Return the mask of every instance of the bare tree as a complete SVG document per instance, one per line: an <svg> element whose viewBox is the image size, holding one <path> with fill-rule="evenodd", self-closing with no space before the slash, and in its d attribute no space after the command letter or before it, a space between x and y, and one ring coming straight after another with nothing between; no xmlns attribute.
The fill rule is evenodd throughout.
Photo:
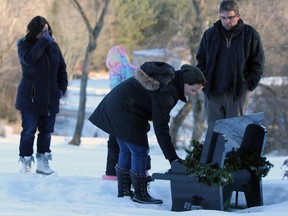
<svg viewBox="0 0 288 216"><path fill-rule="evenodd" d="M189 106L188 104L182 107L178 114L174 117L171 123L170 131L173 142L176 147L176 142L179 130L183 122L188 115L193 109L193 121L192 140L194 139L199 140L201 137L204 129L205 123L203 97L203 93L199 93L194 96L189 97ZM191 2L195 12L195 21L191 20L193 23L189 36L189 40L191 56L191 63L194 64L196 63L195 58L195 54L197 50L202 35L205 29L205 21L204 19L206 11L206 0L191 0Z"/></svg>
<svg viewBox="0 0 288 216"><path fill-rule="evenodd" d="M71 144L76 145L80 145L81 141L82 132L85 118L86 96L86 90L88 78L88 74L89 58L93 51L96 49L97 45L97 40L100 34L104 24L104 19L107 12L110 0L105 0L105 2L98 20L93 29L84 11L78 1L79 0L71 0L74 5L82 17L88 31L89 37L88 44L85 52L84 63L83 61L82 71L80 91L80 99L78 112L77 121L75 129L73 139L68 143ZM95 4L97 4L97 0L95 0Z"/></svg>
<svg viewBox="0 0 288 216"><path fill-rule="evenodd" d="M170 126L170 134L172 142L173 143L175 147L177 147L176 144L177 142L179 129L183 123L185 119L189 114L191 111L192 107L192 103L186 103L181 109L178 113L173 119Z"/></svg>
<svg viewBox="0 0 288 216"><path fill-rule="evenodd" d="M196 12L195 22L196 24L193 29L192 32L193 32L190 37L190 41L191 47L190 46L191 54L192 57L191 62L196 65L196 60L195 58L196 54L202 35L205 30L205 19L204 19L206 12L206 1L204 0L192 0L192 4ZM190 97L190 100L193 105L192 104L193 114L193 125L194 125L192 133L192 140L198 140L201 138L204 128L205 124L204 107L204 98L203 92L197 94L193 97Z"/></svg>

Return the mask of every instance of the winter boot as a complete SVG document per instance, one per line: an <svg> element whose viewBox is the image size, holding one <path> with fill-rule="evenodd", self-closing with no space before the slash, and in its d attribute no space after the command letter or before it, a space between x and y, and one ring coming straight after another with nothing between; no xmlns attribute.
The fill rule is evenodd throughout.
<svg viewBox="0 0 288 216"><path fill-rule="evenodd" d="M150 196L147 190L148 185L146 176L140 175L134 172L130 171L131 178L133 187L134 187L134 195L132 199L135 203L136 202L144 204L162 204L163 202L163 201L159 199L155 199Z"/></svg>
<svg viewBox="0 0 288 216"><path fill-rule="evenodd" d="M31 173L31 165L32 161L34 164L34 157L32 156L20 156L19 161L20 162L21 160L22 166L22 167L20 171L20 173Z"/></svg>
<svg viewBox="0 0 288 216"><path fill-rule="evenodd" d="M128 170L120 168L117 164L115 168L116 170L116 172L118 184L118 197L130 196L131 198L133 197L133 193L131 189L131 181L130 172Z"/></svg>
<svg viewBox="0 0 288 216"><path fill-rule="evenodd" d="M52 156L51 153L45 152L47 153L41 154L43 153L38 153L36 154L37 164L37 168L36 173L40 174L49 175L53 173L54 171L50 169L48 160L52 160Z"/></svg>

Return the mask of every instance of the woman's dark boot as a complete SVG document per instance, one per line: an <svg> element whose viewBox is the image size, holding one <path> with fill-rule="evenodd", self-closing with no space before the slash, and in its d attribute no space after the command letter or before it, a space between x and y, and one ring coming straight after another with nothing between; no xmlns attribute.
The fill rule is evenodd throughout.
<svg viewBox="0 0 288 216"><path fill-rule="evenodd" d="M136 202L144 204L162 204L163 202L163 201L159 199L155 199L150 196L147 190L147 185L148 187L147 181L147 177L145 176L140 175L134 172L130 171L132 183L134 190L134 195L132 199L135 203Z"/></svg>
<svg viewBox="0 0 288 216"><path fill-rule="evenodd" d="M116 170L116 172L118 184L118 197L130 196L131 198L133 197L133 193L131 189L131 181L130 172L128 170L120 168L117 164L115 168Z"/></svg>

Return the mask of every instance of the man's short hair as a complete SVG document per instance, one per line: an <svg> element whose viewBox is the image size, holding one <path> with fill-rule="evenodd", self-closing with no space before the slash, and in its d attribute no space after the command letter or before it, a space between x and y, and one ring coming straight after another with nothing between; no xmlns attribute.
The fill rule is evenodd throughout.
<svg viewBox="0 0 288 216"><path fill-rule="evenodd" d="M224 11L234 11L236 15L237 14L239 13L239 6L237 1L235 0L222 0L220 4L220 8L219 9L220 13Z"/></svg>

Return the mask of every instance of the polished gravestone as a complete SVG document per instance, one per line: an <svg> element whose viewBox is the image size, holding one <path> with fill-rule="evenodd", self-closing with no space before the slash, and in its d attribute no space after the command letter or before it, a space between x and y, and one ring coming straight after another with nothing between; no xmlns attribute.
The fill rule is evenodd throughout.
<svg viewBox="0 0 288 216"><path fill-rule="evenodd" d="M224 119L222 119L215 121L215 123L210 125L207 131L206 136L204 143L204 145L210 143L213 131L214 132L216 132L221 133L225 135L227 139L227 143L225 146L226 157L228 157L230 152L233 151L237 151L240 147L246 127L250 124L255 124L262 125L263 123L264 114L262 111L261 113L257 113L249 115L242 116ZM203 151L202 155L203 154L207 154L208 153ZM203 162L205 161L200 161Z"/></svg>
<svg viewBox="0 0 288 216"><path fill-rule="evenodd" d="M230 202L231 193L234 191L244 191L247 203L247 207L263 205L261 178L256 178L246 170L240 170L237 172L233 173L233 183L224 188L216 185L209 186L199 182L199 177L186 175L186 167L182 164L176 161L171 163L171 169L165 173L152 173L153 179L170 180L172 200L171 211L186 211L196 209L205 209L224 210L224 203ZM257 113L255 114L232 118L218 120L208 128L201 157L200 162L204 164L218 164L220 168L223 168L225 158L229 157L230 153L239 151L245 154L248 150L252 150L262 155L265 144L266 129L262 126L263 118L263 113Z"/></svg>

